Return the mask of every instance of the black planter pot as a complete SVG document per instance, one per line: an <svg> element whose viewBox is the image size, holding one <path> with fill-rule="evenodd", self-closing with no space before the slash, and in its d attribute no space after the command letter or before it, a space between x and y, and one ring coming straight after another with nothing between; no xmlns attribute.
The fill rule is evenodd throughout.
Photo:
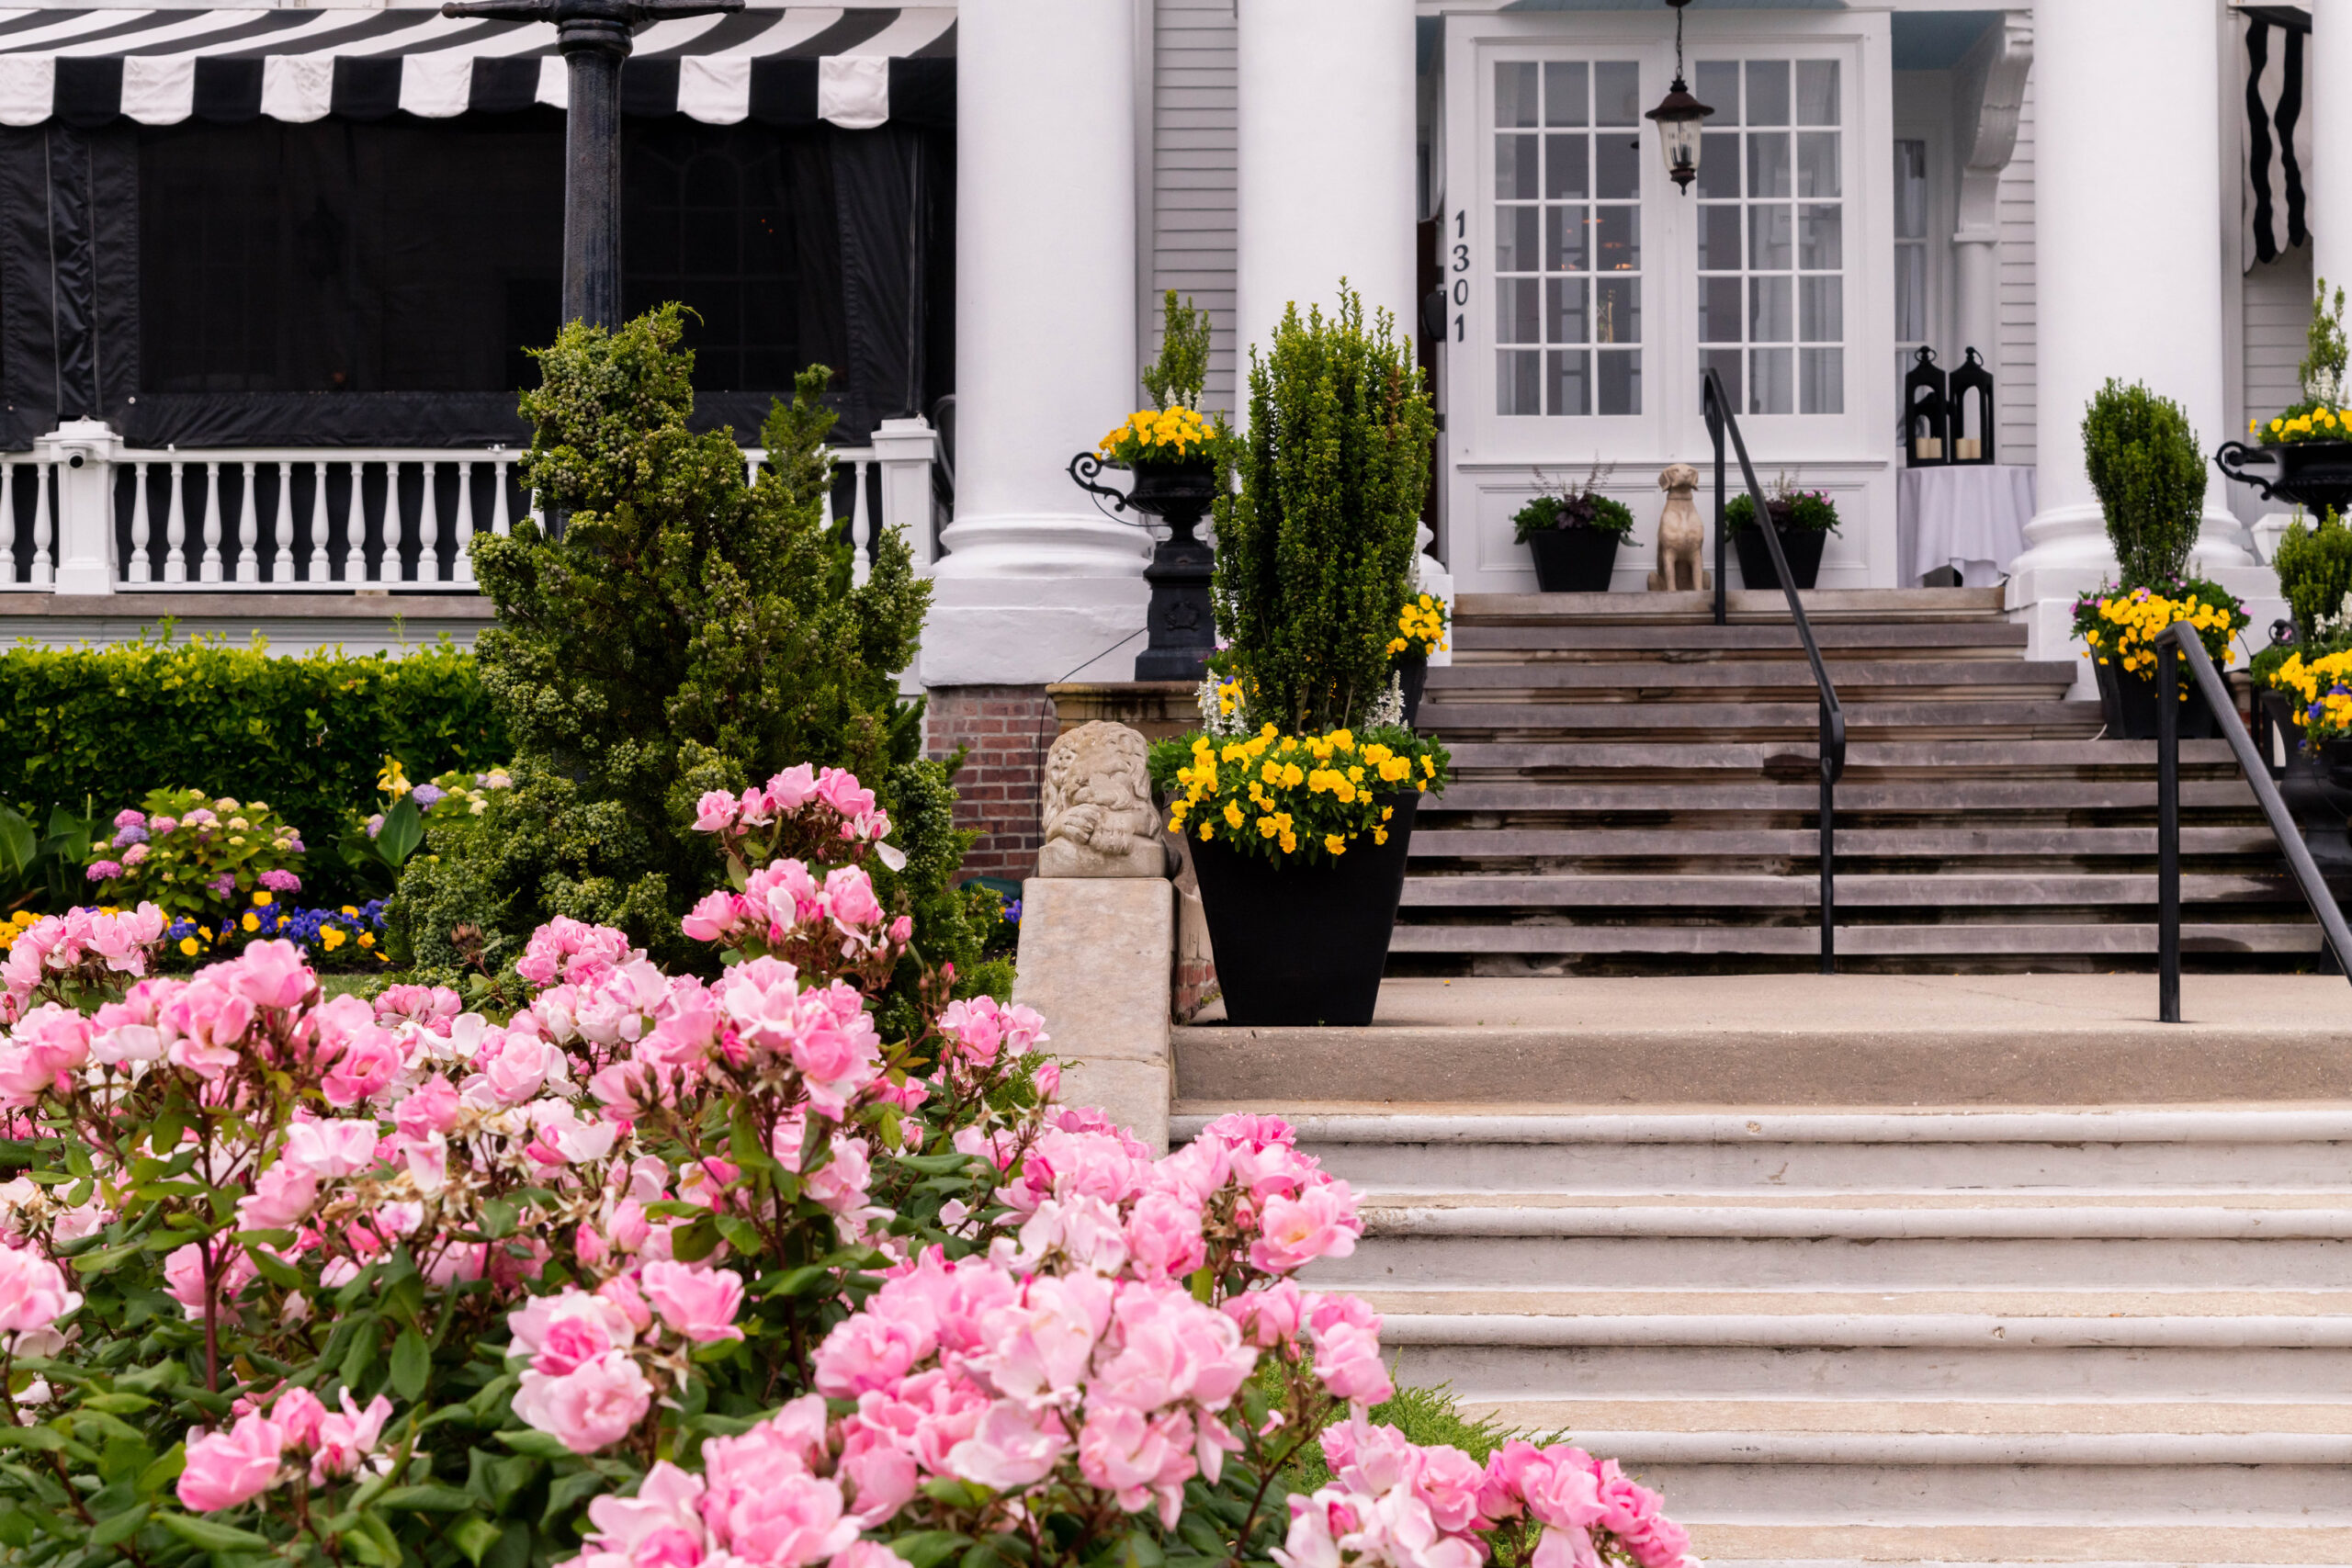
<svg viewBox="0 0 2352 1568"><path fill-rule="evenodd" d="M1429 671L1428 657L1424 655L1399 655L1393 665L1399 678L1403 701L1402 717L1407 728L1414 727L1424 693Z"/></svg>
<svg viewBox="0 0 2352 1568"><path fill-rule="evenodd" d="M2305 441L2275 446L2251 446L2236 441L2227 442L2214 454L2214 464L2228 477L2254 485L2264 499L2281 499L2306 506L2315 517L2331 506L2340 513L2352 511L2352 441Z"/></svg>
<svg viewBox="0 0 2352 1568"><path fill-rule="evenodd" d="M2153 678L2121 671L2111 661L2094 660L2094 668L2100 693L2107 739L2157 739L2156 687ZM2182 672L2187 700L2179 705L2178 737L2183 739L2213 738L2218 732L2215 718L2200 688Z"/></svg>
<svg viewBox="0 0 2352 1568"><path fill-rule="evenodd" d="M1193 531L1214 501L1216 475L1216 464L1207 458L1176 462L1144 461L1132 464L1133 484L1126 493L1095 482L1105 463L1093 453L1080 453L1071 459L1068 472L1080 487L1112 502L1115 508L1158 516L1168 525L1171 536L1157 545L1144 576L1152 590L1147 614L1148 644L1136 659L1135 680L1200 682L1216 642L1210 590L1214 556L1209 544L1194 537Z"/></svg>
<svg viewBox="0 0 2352 1568"><path fill-rule="evenodd" d="M1815 588L1821 559L1828 535L1821 530L1781 530L1778 536L1799 591L1810 591ZM1776 589L1781 586L1770 552L1759 531L1752 526L1734 533L1733 540L1741 569L1743 583L1748 589Z"/></svg>
<svg viewBox="0 0 2352 1568"><path fill-rule="evenodd" d="M2281 795L2324 878L2340 906L2352 898L2352 837L2347 837L2346 818L2352 811L2352 750L2342 741L2325 743L2315 750L2292 741L2290 729L2287 761L2278 783Z"/></svg>
<svg viewBox="0 0 2352 1568"><path fill-rule="evenodd" d="M1227 1020L1238 1026L1366 1025L1373 1018L1399 900L1418 793L1408 792L1390 798L1396 808L1385 846L1361 839L1338 862L1314 865L1280 865L1215 840L1190 844Z"/></svg>
<svg viewBox="0 0 2352 1568"><path fill-rule="evenodd" d="M1609 592L1620 536L1595 527L1551 528L1531 534L1527 541L1533 556L1540 592Z"/></svg>

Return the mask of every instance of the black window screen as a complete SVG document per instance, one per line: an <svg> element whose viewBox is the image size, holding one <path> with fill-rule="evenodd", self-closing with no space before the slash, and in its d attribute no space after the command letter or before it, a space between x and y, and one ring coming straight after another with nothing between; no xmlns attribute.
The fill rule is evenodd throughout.
<svg viewBox="0 0 2352 1568"><path fill-rule="evenodd" d="M717 391L783 389L808 357L801 353L796 304L800 286L783 139L772 130L752 127L712 128L680 119L630 126L624 143L625 309L633 314L674 299L691 309L686 339L695 350L696 386Z"/></svg>

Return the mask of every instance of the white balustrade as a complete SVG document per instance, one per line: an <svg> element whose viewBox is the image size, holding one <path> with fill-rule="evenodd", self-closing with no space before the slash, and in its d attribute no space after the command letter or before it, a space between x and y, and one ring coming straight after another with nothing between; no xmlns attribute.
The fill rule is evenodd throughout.
<svg viewBox="0 0 2352 1568"><path fill-rule="evenodd" d="M480 532L505 539L522 515L547 526L539 497L519 489L518 455L511 449L337 448L130 449L95 423L96 438L74 448L80 475L67 487L55 436L40 451L0 457L0 588L54 588L65 541L121 590L348 592L371 587L476 592L469 546ZM892 421L871 446L831 449L836 476L852 492L826 504L831 524L845 526L854 551L854 581L866 582L877 529L901 528L922 570L937 556L931 479L937 436L919 421ZM746 479L756 484L767 454L756 447L744 451ZM411 472L421 479L413 497L404 495ZM446 502L440 487L452 479L455 495ZM30 538L18 530L24 514L30 516Z"/></svg>

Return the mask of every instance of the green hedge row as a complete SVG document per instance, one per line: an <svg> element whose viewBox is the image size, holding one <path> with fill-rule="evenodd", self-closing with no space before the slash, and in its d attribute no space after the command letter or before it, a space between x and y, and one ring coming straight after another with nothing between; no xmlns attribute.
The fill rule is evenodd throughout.
<svg viewBox="0 0 2352 1568"><path fill-rule="evenodd" d="M506 760L506 739L480 682L471 654L445 641L398 658L319 652L288 657L200 638L58 649L22 646L0 655L0 796L40 823L53 805L107 817L157 787L184 785L268 804L302 830L311 871L334 881L333 844L349 810L372 810L382 759L396 755L413 780L460 766L481 768Z"/></svg>

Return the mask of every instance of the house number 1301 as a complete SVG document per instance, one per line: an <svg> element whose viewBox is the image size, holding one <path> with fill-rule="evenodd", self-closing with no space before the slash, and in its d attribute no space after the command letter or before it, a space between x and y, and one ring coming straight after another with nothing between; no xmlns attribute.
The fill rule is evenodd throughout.
<svg viewBox="0 0 2352 1568"><path fill-rule="evenodd" d="M1451 288L1452 303L1455 308L1453 321L1457 342L1466 341L1466 308L1470 296L1470 282L1466 275L1470 269L1470 251L1466 239L1466 209L1456 213L1456 242L1453 246L1453 272L1457 275Z"/></svg>

